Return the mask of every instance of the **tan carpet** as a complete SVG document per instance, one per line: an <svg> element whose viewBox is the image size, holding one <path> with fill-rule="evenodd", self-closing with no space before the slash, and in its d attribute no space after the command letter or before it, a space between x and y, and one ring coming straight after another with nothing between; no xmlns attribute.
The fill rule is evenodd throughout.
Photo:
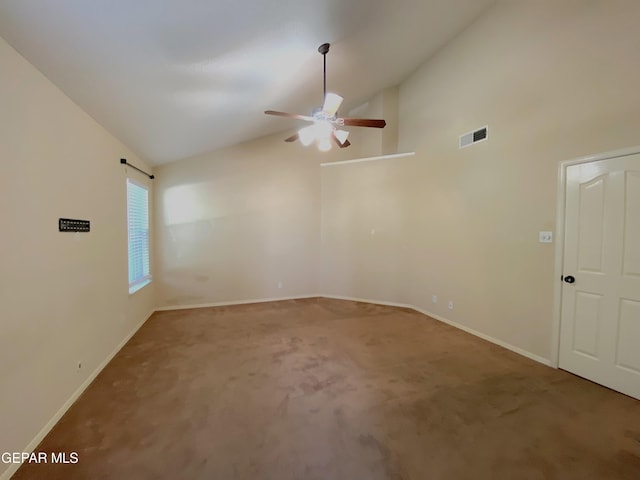
<svg viewBox="0 0 640 480"><path fill-rule="evenodd" d="M156 313L118 354L36 450L78 452L80 462L74 465L24 464L14 479L136 479L392 480L537 480L640 479L640 402L559 370L548 368L413 311L346 301L316 299Z"/></svg>

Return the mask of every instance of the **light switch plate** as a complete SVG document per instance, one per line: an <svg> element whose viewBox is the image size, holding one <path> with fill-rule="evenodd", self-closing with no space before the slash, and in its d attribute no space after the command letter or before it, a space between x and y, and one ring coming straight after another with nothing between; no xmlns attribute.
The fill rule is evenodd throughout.
<svg viewBox="0 0 640 480"><path fill-rule="evenodd" d="M539 234L539 243L552 243L553 239L553 233L550 231L540 231Z"/></svg>

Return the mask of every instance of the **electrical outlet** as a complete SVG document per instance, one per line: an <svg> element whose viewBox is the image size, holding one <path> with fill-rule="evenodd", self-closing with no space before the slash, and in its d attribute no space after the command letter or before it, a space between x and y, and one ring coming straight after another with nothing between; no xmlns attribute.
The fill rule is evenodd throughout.
<svg viewBox="0 0 640 480"><path fill-rule="evenodd" d="M283 285L282 281L279 281L277 284L277 288L280 289L284 288L283 287Z"/></svg>
<svg viewBox="0 0 640 480"><path fill-rule="evenodd" d="M539 243L552 243L553 239L553 233L550 231L540 231L539 234Z"/></svg>
<svg viewBox="0 0 640 480"><path fill-rule="evenodd" d="M448 303L448 307L449 309L453 309L454 307L454 303L451 299Z"/></svg>
<svg viewBox="0 0 640 480"><path fill-rule="evenodd" d="M432 295L432 303L434 303L434 304L438 302L438 298L437 295Z"/></svg>

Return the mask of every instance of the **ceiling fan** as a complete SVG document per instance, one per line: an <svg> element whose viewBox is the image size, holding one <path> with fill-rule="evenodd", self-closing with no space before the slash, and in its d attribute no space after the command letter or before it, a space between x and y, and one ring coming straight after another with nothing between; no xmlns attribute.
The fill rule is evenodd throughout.
<svg viewBox="0 0 640 480"><path fill-rule="evenodd" d="M318 52L323 55L324 71L324 81L323 86L324 102L322 107L315 108L310 116L300 115L266 109L265 114L293 118L314 123L301 129L295 134L287 138L284 142L293 142L298 140L307 147L315 141L320 151L327 151L331 149L332 142L343 148L349 147L350 143L347 138L350 133L346 130L340 129L335 127L350 126L384 128L387 123L382 119L373 119L338 117L336 113L343 101L342 97L334 93L326 93L326 57L330 47L330 43L324 43L318 48Z"/></svg>

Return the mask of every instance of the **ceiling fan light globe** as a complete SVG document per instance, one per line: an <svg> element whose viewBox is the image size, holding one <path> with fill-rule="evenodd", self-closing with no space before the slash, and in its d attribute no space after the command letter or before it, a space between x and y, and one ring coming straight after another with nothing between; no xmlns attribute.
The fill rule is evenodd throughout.
<svg viewBox="0 0 640 480"><path fill-rule="evenodd" d="M328 117L333 117L336 113L343 101L343 97L334 93L326 93L324 104L322 109L324 114Z"/></svg>
<svg viewBox="0 0 640 480"><path fill-rule="evenodd" d="M315 122L315 134L317 139L329 139L334 128L328 121L324 120Z"/></svg>
<svg viewBox="0 0 640 480"><path fill-rule="evenodd" d="M331 150L331 143L329 139L327 138L323 138L318 141L318 149L323 152L327 152L327 151Z"/></svg>
<svg viewBox="0 0 640 480"><path fill-rule="evenodd" d="M309 146L315 140L316 136L315 125L311 125L306 127L299 130L298 133L300 142L305 146Z"/></svg>
<svg viewBox="0 0 640 480"><path fill-rule="evenodd" d="M336 138L338 139L341 144L344 144L346 141L349 135L349 132L345 130L336 130L335 133Z"/></svg>

